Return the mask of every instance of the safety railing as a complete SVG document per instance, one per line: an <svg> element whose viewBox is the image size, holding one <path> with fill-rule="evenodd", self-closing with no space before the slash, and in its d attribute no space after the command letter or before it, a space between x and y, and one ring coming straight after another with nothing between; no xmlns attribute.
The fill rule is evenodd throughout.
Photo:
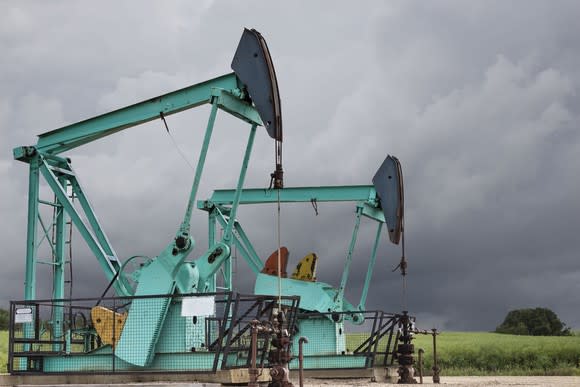
<svg viewBox="0 0 580 387"><path fill-rule="evenodd" d="M10 323L8 371L12 374L35 373L111 373L152 372L215 372L219 368L225 369L243 367L248 363L248 345L249 323L255 319L269 319L277 307L277 298L270 296L244 296L227 292L150 296L21 301L15 301L10 304ZM288 321L294 324L299 297L283 297L283 308L288 314ZM161 315L153 312L160 309L165 311Z"/></svg>
<svg viewBox="0 0 580 387"><path fill-rule="evenodd" d="M295 348L300 337L307 337L309 343L304 345L304 369L361 369L381 365L393 364L396 354L396 345L398 334L398 315L381 311L361 311L356 312L300 313L297 317L298 324L293 335ZM294 359L289 366L294 369L298 368L298 360Z"/></svg>

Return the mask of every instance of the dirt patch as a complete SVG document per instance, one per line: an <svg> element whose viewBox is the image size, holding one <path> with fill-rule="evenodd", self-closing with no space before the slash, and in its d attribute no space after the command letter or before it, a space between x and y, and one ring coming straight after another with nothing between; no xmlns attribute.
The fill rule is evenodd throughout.
<svg viewBox="0 0 580 387"><path fill-rule="evenodd" d="M441 376L441 385L454 386L472 386L476 387L491 386L580 386L580 377L576 376L555 377L541 376L499 376L495 377L491 376L479 377L449 377ZM371 387L394 386L398 384L380 383L372 383L368 380L354 379L305 379L305 386L312 387L323 387L334 386L338 387L357 386L367 386ZM432 380L429 376L424 379L424 384L432 384ZM294 381L295 387L299 385L297 380Z"/></svg>

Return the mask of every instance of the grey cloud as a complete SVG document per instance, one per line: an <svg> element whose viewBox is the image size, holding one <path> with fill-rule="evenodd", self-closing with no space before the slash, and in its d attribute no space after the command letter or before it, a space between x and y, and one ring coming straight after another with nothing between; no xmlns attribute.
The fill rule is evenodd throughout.
<svg viewBox="0 0 580 387"><path fill-rule="evenodd" d="M180 2L161 8L154 3L121 2L118 11L61 3L48 5L1 5L0 36L4 56L0 60L0 179L0 242L4 269L0 298L4 301L22 297L27 185L26 166L11 160L11 147L33 143L38 133L156 95L226 73L242 27L255 27L265 35L274 58L281 89L285 130L284 154L287 185L369 184L373 173L388 152L399 157L404 167L407 201L408 306L425 324L447 329L492 330L510 308L541 305L553 308L570 326L580 326L575 295L579 276L578 257L580 249L575 233L580 225L580 184L575 173L580 162L579 107L580 56L575 46L579 30L574 18L579 9L577 2L468 3L451 1L432 4L410 2L350 4L270 3ZM69 152L74 164L119 256L156 255L171 238L181 219L193 174L176 150L160 122L156 121ZM283 242L292 250L291 267L305 254L315 250L320 257L319 279L338 285L353 224L353 205L319 204L320 217L307 204L282 207ZM247 134L245 126L223 114L219 118L199 197L208 197L214 189L234 186ZM400 275L390 272L400 258L399 248L382 241L367 306L397 311L402 307ZM195 163L208 111L201 109L168 117L171 132L191 163ZM275 248L274 206L243 207L239 217L264 258ZM106 285L94 259L76 238L75 257L78 296L98 296ZM371 223L363 225L346 296L354 302L358 300L374 233ZM259 132L246 186L265 187L273 165L271 140ZM207 241L205 213L196 213L194 227L199 253ZM236 287L247 292L253 288L252 274L240 259ZM39 281L39 294L50 295L50 284L44 275Z"/></svg>

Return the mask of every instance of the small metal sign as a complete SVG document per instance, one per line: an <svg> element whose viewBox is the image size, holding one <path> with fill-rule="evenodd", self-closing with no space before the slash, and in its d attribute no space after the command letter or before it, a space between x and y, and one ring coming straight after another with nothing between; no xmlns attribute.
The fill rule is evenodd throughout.
<svg viewBox="0 0 580 387"><path fill-rule="evenodd" d="M215 296L200 296L198 297L184 297L182 300L181 317L201 316L211 316L215 314Z"/></svg>
<svg viewBox="0 0 580 387"><path fill-rule="evenodd" d="M32 308L19 308L15 310L14 322L17 323L29 323L33 322L33 313Z"/></svg>

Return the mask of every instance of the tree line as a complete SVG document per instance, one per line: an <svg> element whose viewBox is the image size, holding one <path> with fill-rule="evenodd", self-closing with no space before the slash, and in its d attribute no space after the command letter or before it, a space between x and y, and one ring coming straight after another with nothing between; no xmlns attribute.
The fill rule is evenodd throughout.
<svg viewBox="0 0 580 387"><path fill-rule="evenodd" d="M496 328L495 332L500 333L518 335L545 336L567 336L571 335L570 329L558 317L553 311L547 308L536 307L538 308L529 308L513 310L509 312L502 323Z"/></svg>

